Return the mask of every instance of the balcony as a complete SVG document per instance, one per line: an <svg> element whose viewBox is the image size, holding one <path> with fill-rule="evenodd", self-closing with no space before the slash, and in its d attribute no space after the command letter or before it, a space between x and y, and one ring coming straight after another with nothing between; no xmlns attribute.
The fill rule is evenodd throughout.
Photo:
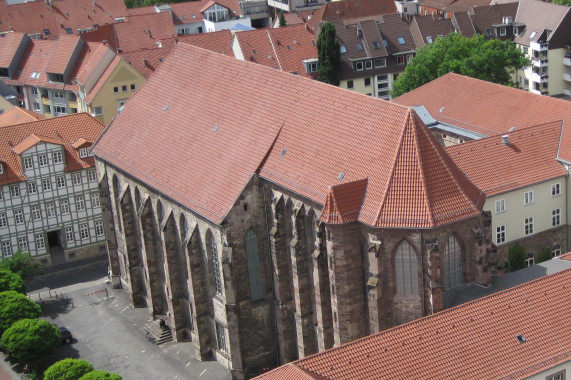
<svg viewBox="0 0 571 380"><path fill-rule="evenodd" d="M571 54L567 54L563 59L563 64L567 66L571 66Z"/></svg>
<svg viewBox="0 0 571 380"><path fill-rule="evenodd" d="M548 59L546 58L534 58L536 57L532 58L532 66L540 68L549 66L548 65Z"/></svg>
<svg viewBox="0 0 571 380"><path fill-rule="evenodd" d="M534 89L530 89L530 92L535 94L542 95L549 95L549 91L547 89L541 90Z"/></svg>
<svg viewBox="0 0 571 380"><path fill-rule="evenodd" d="M544 83L548 82L548 77L547 73L532 73L532 74L531 78L533 82L540 83Z"/></svg>
<svg viewBox="0 0 571 380"><path fill-rule="evenodd" d="M50 104L49 98L47 96L43 96L42 94L42 104L45 105L49 106Z"/></svg>
<svg viewBox="0 0 571 380"><path fill-rule="evenodd" d="M567 96L571 96L571 89L564 88L563 90L563 94Z"/></svg>
<svg viewBox="0 0 571 380"><path fill-rule="evenodd" d="M79 107L77 105L77 101L75 100L68 100L67 106L70 108L75 108Z"/></svg>
<svg viewBox="0 0 571 380"><path fill-rule="evenodd" d="M531 50L540 51L540 52L549 50L548 49L548 45L547 43L531 42L530 45Z"/></svg>
<svg viewBox="0 0 571 380"><path fill-rule="evenodd" d="M563 79L568 82L571 82L571 74L569 73L564 73L563 75Z"/></svg>

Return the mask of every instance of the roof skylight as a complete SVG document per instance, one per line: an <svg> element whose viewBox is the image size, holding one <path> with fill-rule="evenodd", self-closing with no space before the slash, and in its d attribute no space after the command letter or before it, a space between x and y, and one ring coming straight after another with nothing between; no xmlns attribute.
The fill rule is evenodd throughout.
<svg viewBox="0 0 571 380"><path fill-rule="evenodd" d="M378 41L373 41L373 47L376 49L380 49L381 45L380 47L380 42Z"/></svg>
<svg viewBox="0 0 571 380"><path fill-rule="evenodd" d="M534 31L530 34L529 39L533 39L536 35L537 33L538 32Z"/></svg>
<svg viewBox="0 0 571 380"><path fill-rule="evenodd" d="M347 53L347 49L346 49L345 45L340 45L340 54L342 54Z"/></svg>
<svg viewBox="0 0 571 380"><path fill-rule="evenodd" d="M357 43L356 46L357 50L359 51L363 51L363 47L361 43Z"/></svg>
<svg viewBox="0 0 571 380"><path fill-rule="evenodd" d="M398 37L398 41L400 45L404 45L406 42L404 37Z"/></svg>

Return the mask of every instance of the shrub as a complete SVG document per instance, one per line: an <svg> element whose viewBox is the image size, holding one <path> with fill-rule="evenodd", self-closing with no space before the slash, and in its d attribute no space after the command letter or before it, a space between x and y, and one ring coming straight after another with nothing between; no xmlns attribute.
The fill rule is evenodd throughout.
<svg viewBox="0 0 571 380"><path fill-rule="evenodd" d="M15 291L6 291L0 293L0 336L15 322L22 319L33 319L38 318L41 314L41 308L36 302L26 297L26 296Z"/></svg>
<svg viewBox="0 0 571 380"><path fill-rule="evenodd" d="M526 267L526 262L525 264L526 256L526 251L524 247L518 244L509 249L508 255L508 259L509 267L510 271L515 271Z"/></svg>
<svg viewBox="0 0 571 380"><path fill-rule="evenodd" d="M56 350L61 344L61 336L58 328L52 324L46 321L35 319L23 319L13 323L12 326L5 331L0 340L0 345L3 349L7 350L10 355L22 362L31 361Z"/></svg>
<svg viewBox="0 0 571 380"><path fill-rule="evenodd" d="M4 268L0 268L0 292L8 291L12 290L20 293L25 294L25 285L23 279L17 274L9 270Z"/></svg>
<svg viewBox="0 0 571 380"><path fill-rule="evenodd" d="M94 371L92 364L84 360L67 358L62 360L55 363L47 369L44 373L44 380L79 380L83 376Z"/></svg>
<svg viewBox="0 0 571 380"><path fill-rule="evenodd" d="M539 263L550 260L552 257L551 248L547 247L540 252L538 256L537 263Z"/></svg>
<svg viewBox="0 0 571 380"><path fill-rule="evenodd" d="M94 371L86 374L79 379L80 380L122 380L122 377L120 375L101 370L96 370Z"/></svg>

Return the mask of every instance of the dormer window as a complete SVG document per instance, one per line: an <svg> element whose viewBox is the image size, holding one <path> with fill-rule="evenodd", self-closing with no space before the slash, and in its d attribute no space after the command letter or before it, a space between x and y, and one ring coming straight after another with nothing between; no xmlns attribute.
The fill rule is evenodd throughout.
<svg viewBox="0 0 571 380"><path fill-rule="evenodd" d="M0 175L4 174L4 171L3 164L0 163Z"/></svg>
<svg viewBox="0 0 571 380"><path fill-rule="evenodd" d="M214 4L214 5L204 12L204 18L212 22L218 22L230 20L229 19L228 9L217 4Z"/></svg>
<svg viewBox="0 0 571 380"><path fill-rule="evenodd" d="M357 43L356 45L357 51L363 51L363 47L361 43Z"/></svg>
<svg viewBox="0 0 571 380"><path fill-rule="evenodd" d="M64 79L63 74L61 74L47 73L48 81L50 82L63 83L64 81Z"/></svg>
<svg viewBox="0 0 571 380"><path fill-rule="evenodd" d="M433 42L433 40L432 36L427 36L426 39L429 44Z"/></svg>
<svg viewBox="0 0 571 380"><path fill-rule="evenodd" d="M500 27L499 30L499 35L502 36L506 36L507 32L506 31L506 27Z"/></svg>
<svg viewBox="0 0 571 380"><path fill-rule="evenodd" d="M361 61L355 63L355 70L358 71L362 71L363 69L363 62Z"/></svg>
<svg viewBox="0 0 571 380"><path fill-rule="evenodd" d="M86 148L80 148L79 150L79 154L80 158L87 158L88 156L88 149Z"/></svg>
<svg viewBox="0 0 571 380"><path fill-rule="evenodd" d="M302 61L306 70L307 73L313 73L317 72L318 68L318 60L316 59L309 59L311 60L306 60Z"/></svg>
<svg viewBox="0 0 571 380"><path fill-rule="evenodd" d="M373 47L376 49L380 49L381 45L380 46L380 42L375 40L374 42L373 40Z"/></svg>
<svg viewBox="0 0 571 380"><path fill-rule="evenodd" d="M340 45L340 54L344 54L347 53L347 50L345 45Z"/></svg>

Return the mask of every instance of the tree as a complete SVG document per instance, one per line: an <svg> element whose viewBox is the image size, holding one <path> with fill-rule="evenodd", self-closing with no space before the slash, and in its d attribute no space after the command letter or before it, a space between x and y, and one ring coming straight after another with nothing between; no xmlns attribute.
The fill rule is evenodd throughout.
<svg viewBox="0 0 571 380"><path fill-rule="evenodd" d="M279 14L279 27L283 27L287 25L286 20L282 9Z"/></svg>
<svg viewBox="0 0 571 380"><path fill-rule="evenodd" d="M483 35L467 38L455 33L451 33L443 38L438 38L432 43L417 49L416 55L408 64L403 74L399 75L393 86L392 93L393 98L399 96L425 84L447 73L452 72L504 85L513 86L512 75L514 71L530 64L530 62L511 40L501 41L497 39L485 39Z"/></svg>
<svg viewBox="0 0 571 380"><path fill-rule="evenodd" d="M92 364L84 360L67 358L59 361L50 366L44 373L44 380L78 380L87 374L94 371Z"/></svg>
<svg viewBox="0 0 571 380"><path fill-rule="evenodd" d="M546 261L551 260L552 256L552 251L550 247L547 247L540 252L538 256L537 263L545 262Z"/></svg>
<svg viewBox="0 0 571 380"><path fill-rule="evenodd" d="M37 275L42 274L41 264L34 261L31 256L28 252L23 253L19 250L10 257L5 258L0 261L0 268L8 269L14 273L18 274L25 282L29 282L31 279Z"/></svg>
<svg viewBox="0 0 571 380"><path fill-rule="evenodd" d="M17 274L7 269L0 268L0 292L9 291L14 291L25 294L25 285L23 279Z"/></svg>
<svg viewBox="0 0 571 380"><path fill-rule="evenodd" d="M508 260L509 268L511 272L522 269L526 267L525 259L526 261L526 251L524 247L518 244L509 249L508 254Z"/></svg>
<svg viewBox="0 0 571 380"><path fill-rule="evenodd" d="M100 370L97 370L90 372L82 376L79 380L122 380L122 377L120 375Z"/></svg>
<svg viewBox="0 0 571 380"><path fill-rule="evenodd" d="M2 334L15 322L22 319L31 319L38 318L41 314L41 308L36 302L28 298L24 295L15 291L0 292L0 334Z"/></svg>
<svg viewBox="0 0 571 380"><path fill-rule="evenodd" d="M317 79L320 81L338 86L340 81L339 82L338 72L340 61L340 46L336 39L336 33L334 24L330 22L325 22L322 26L317 40L318 60L318 75Z"/></svg>
<svg viewBox="0 0 571 380"><path fill-rule="evenodd" d="M59 329L54 325L44 320L32 319L22 319L13 323L11 327L4 332L0 341L0 346L8 352L13 357L17 359L21 362L31 361L56 350L61 344L61 339Z"/></svg>

